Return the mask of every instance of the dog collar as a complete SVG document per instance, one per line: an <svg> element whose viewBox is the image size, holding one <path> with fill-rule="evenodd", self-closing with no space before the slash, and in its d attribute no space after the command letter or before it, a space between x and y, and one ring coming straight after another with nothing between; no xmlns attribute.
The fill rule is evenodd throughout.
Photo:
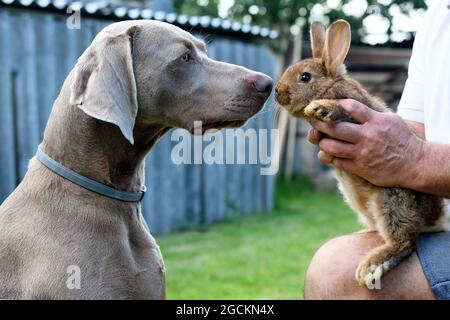
<svg viewBox="0 0 450 320"><path fill-rule="evenodd" d="M144 184L140 192L127 192L118 190L81 175L62 165L53 159L48 155L42 151L41 146L39 146L35 157L45 166L52 171L75 184L95 193L102 195L109 198L126 202L141 202L145 195L146 191L146 187Z"/></svg>

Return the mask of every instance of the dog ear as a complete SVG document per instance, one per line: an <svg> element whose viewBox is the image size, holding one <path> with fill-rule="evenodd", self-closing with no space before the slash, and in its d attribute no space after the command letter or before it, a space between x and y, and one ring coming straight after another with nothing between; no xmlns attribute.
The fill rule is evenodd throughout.
<svg viewBox="0 0 450 320"><path fill-rule="evenodd" d="M326 31L325 27L320 21L316 21L311 24L310 35L313 58L322 58L324 46L325 45Z"/></svg>
<svg viewBox="0 0 450 320"><path fill-rule="evenodd" d="M350 47L351 37L351 30L350 26L348 22L344 20L336 20L328 29L326 35L325 47L324 52L323 58L327 71L332 75L336 75L338 69L343 63L348 53Z"/></svg>
<svg viewBox="0 0 450 320"><path fill-rule="evenodd" d="M138 27L134 26L118 34L106 33L94 41L91 45L79 59L75 67L74 81L72 82L70 103L77 106L87 114L97 119L117 125L126 139L134 145L133 130L138 109L136 82L133 67L132 42Z"/></svg>

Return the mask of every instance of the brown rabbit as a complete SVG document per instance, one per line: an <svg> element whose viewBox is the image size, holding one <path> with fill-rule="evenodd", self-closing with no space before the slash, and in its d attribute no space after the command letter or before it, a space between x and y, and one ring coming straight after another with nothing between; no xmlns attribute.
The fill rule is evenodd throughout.
<svg viewBox="0 0 450 320"><path fill-rule="evenodd" d="M443 217L442 200L437 197L410 190L399 188L386 188L378 187L359 177L342 170L336 170L336 176L340 190L351 208L358 213L362 224L370 230L377 231L385 243L371 251L359 265L356 271L356 279L362 285L372 288L382 276L397 265L414 250L416 240L420 233L426 231L440 231L445 229L441 222ZM360 101L376 111L384 112L389 109L376 98L369 95L358 82L349 78L343 63L350 47L351 33L349 24L343 20L337 20L327 30L320 22L314 22L311 27L311 37L313 58L300 61L286 70L276 87L276 100L294 116L316 121L322 121L330 123L342 121L356 122L339 104L338 99L350 98Z"/></svg>

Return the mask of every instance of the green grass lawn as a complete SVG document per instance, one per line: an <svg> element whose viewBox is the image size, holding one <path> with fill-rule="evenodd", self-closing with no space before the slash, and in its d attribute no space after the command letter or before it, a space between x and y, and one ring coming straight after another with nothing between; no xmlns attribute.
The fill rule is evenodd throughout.
<svg viewBox="0 0 450 320"><path fill-rule="evenodd" d="M160 237L158 241L161 247L165 260L167 272L167 291L169 299L301 299L303 295L304 275L315 250L329 238L355 231L359 228L356 217L337 194L317 193L311 191L300 181L287 183L279 182L277 186L276 209L272 212L236 218L210 227L205 231L191 231Z"/></svg>

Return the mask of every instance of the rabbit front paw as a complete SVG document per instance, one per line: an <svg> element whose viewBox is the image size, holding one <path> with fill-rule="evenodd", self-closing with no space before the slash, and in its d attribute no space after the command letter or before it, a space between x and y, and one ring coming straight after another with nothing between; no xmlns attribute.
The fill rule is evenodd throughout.
<svg viewBox="0 0 450 320"><path fill-rule="evenodd" d="M330 123L340 120L342 112L341 111L340 106L338 102L334 100L316 100L311 102L308 106L305 107L304 111L304 115L308 118Z"/></svg>

